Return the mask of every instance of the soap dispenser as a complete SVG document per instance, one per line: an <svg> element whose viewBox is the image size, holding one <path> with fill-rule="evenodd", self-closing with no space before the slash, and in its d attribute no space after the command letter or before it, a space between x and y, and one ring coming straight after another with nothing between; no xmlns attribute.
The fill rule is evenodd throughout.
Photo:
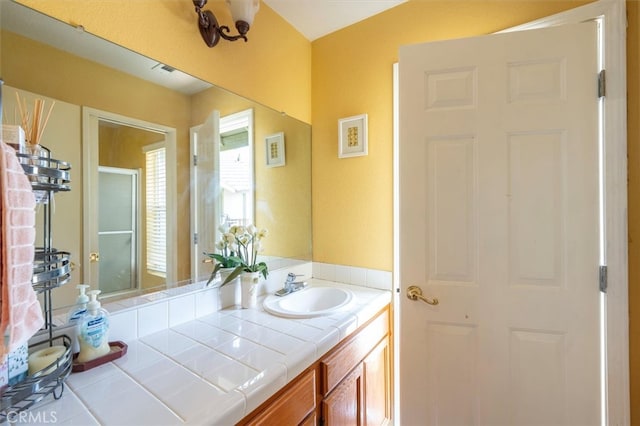
<svg viewBox="0 0 640 426"><path fill-rule="evenodd" d="M80 347L80 351L76 360L81 363L93 360L109 353L110 349L108 341L109 322L108 313L105 309L101 308L101 304L96 297L100 294L100 290L93 290L88 292L90 300L87 304L87 311L78 322L77 335Z"/></svg>
<svg viewBox="0 0 640 426"><path fill-rule="evenodd" d="M89 298L86 294L86 289L90 288L90 285L80 284L75 287L79 290L79 295L77 296L76 303L71 309L68 314L67 319L67 323L75 325L80 318L84 315L87 309L87 303L89 302Z"/></svg>

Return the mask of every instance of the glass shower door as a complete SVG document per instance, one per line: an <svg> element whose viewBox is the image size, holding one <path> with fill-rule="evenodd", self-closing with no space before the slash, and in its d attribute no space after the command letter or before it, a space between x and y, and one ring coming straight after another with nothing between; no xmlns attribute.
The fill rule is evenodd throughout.
<svg viewBox="0 0 640 426"><path fill-rule="evenodd" d="M99 287L103 295L127 292L138 289L137 211L138 201L138 170L126 169L100 166L99 171L99 200L98 237L100 258L99 267Z"/></svg>

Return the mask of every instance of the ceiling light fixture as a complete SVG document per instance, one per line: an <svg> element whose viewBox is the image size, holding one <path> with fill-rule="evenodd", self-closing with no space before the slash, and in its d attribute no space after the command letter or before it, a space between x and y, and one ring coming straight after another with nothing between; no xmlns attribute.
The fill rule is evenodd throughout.
<svg viewBox="0 0 640 426"><path fill-rule="evenodd" d="M260 5L259 0L226 0L239 35L232 36L227 34L231 31L228 26L220 26L215 16L211 11L201 9L207 4L207 0L193 0L196 12L199 16L198 23L200 32L205 43L210 47L214 47L219 41L221 37L232 42L242 38L246 43L247 39L246 34L249 30L251 25Z"/></svg>

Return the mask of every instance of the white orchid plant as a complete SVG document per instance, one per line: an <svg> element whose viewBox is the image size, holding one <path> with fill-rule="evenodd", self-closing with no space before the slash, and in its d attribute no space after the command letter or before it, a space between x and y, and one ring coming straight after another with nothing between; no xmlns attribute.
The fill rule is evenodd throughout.
<svg viewBox="0 0 640 426"><path fill-rule="evenodd" d="M258 262L258 253L263 252L262 239L266 237L268 231L265 229L258 230L253 224L246 226L222 226L219 228L221 232L221 238L216 244L216 248L220 253L203 253L217 262L207 284L207 285L214 279L218 271L223 268L235 268L219 286L223 286L231 282L243 272L260 272L265 279L268 275L268 265L264 262Z"/></svg>

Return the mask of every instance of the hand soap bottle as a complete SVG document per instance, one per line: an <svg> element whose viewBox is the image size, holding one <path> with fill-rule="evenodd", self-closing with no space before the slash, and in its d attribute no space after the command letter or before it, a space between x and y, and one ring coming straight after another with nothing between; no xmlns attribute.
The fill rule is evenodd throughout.
<svg viewBox="0 0 640 426"><path fill-rule="evenodd" d="M89 302L89 298L86 294L86 289L91 287L88 285L80 284L75 287L79 290L79 294L76 300L76 304L71 309L68 314L67 319L67 324L76 324L79 319L84 315L87 309L87 303Z"/></svg>
<svg viewBox="0 0 640 426"><path fill-rule="evenodd" d="M90 299L87 305L87 311L78 322L77 334L80 347L80 351L77 358L77 362L87 362L105 355L110 352L110 347L108 341L109 322L108 313L105 309L101 308L101 304L97 299L100 290L93 290L88 292Z"/></svg>

